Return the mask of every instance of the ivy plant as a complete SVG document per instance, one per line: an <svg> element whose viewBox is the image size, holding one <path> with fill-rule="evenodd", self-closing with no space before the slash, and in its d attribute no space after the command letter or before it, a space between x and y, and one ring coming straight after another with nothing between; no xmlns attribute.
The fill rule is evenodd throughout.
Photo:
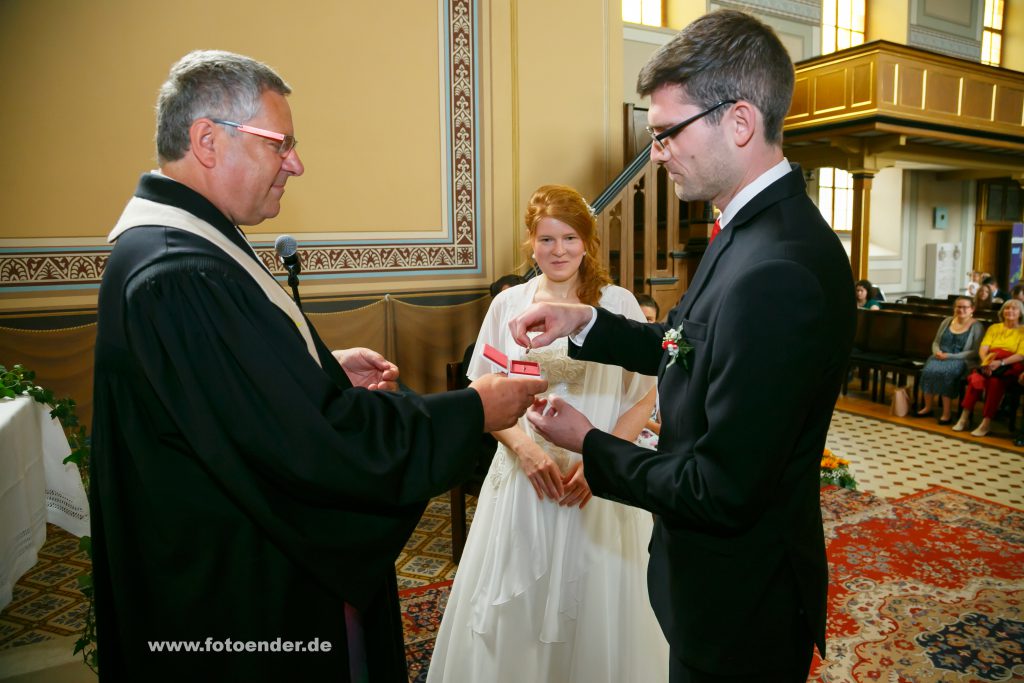
<svg viewBox="0 0 1024 683"><path fill-rule="evenodd" d="M52 391L35 384L35 372L17 363L9 370L0 364L0 398L12 398L22 395L31 396L35 401L50 407L50 416L59 420L67 436L72 453L64 459L64 463L73 463L78 466L85 488L89 490L89 467L90 445L85 426L80 424L76 413L75 400L68 398L56 399ZM93 578L91 570L78 577L78 587L88 601L84 628L75 645L74 654L81 653L85 664L93 671L98 673L98 656L96 644L95 612ZM79 542L79 550L86 552L91 564L92 558L91 536L83 536Z"/></svg>

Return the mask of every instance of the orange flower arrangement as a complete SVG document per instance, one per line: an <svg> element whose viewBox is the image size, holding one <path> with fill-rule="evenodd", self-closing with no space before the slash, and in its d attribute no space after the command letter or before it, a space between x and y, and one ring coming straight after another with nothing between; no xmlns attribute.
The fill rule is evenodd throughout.
<svg viewBox="0 0 1024 683"><path fill-rule="evenodd" d="M821 460L820 471L820 487L833 486L855 490L856 482L849 470L850 461L835 454L825 447Z"/></svg>

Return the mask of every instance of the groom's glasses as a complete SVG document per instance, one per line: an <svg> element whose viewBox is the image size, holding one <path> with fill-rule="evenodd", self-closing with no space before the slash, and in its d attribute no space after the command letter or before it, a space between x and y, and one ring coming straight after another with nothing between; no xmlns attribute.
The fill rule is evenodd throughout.
<svg viewBox="0 0 1024 683"><path fill-rule="evenodd" d="M654 147L661 152L668 152L668 147L665 141L682 131L686 127L722 107L726 105L735 104L737 100L722 100L708 109L697 114L679 123L673 125L667 129L659 133L654 130L651 126L647 126L646 130L652 137Z"/></svg>

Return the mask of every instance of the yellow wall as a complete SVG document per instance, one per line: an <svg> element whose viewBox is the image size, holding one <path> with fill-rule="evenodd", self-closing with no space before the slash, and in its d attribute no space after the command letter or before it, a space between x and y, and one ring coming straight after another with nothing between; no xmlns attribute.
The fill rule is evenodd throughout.
<svg viewBox="0 0 1024 683"><path fill-rule="evenodd" d="M908 39L909 9L907 0L866 0L866 24L865 41L886 40L900 44L906 44Z"/></svg>
<svg viewBox="0 0 1024 683"><path fill-rule="evenodd" d="M11 246L42 238L65 244L101 244L132 190L139 174L155 167L153 103L170 65L189 49L220 48L248 54L275 67L295 90L290 99L306 175L290 183L280 217L248 232L256 239L285 232L320 235L322 239L349 239L358 234L388 237L396 232L437 231L443 214L441 59L440 3L418 0L360 3L323 0L283 5L270 1L182 0L172 3L141 3L130 0L3 0L0 4L0 57L5 101L0 111L7 163L0 168L0 246ZM335 286L344 293L480 287L518 264L518 228L525 200L536 186L550 181L571 184L593 198L621 167L621 10L618 1L479 0L477 16L481 206L485 273L457 278L389 278Z"/></svg>
<svg viewBox="0 0 1024 683"><path fill-rule="evenodd" d="M1024 0L1005 0L1004 35L1002 63L1002 67L1018 71L1024 71Z"/></svg>
<svg viewBox="0 0 1024 683"><path fill-rule="evenodd" d="M667 0L667 26L675 29L680 30L707 12L707 0Z"/></svg>
<svg viewBox="0 0 1024 683"><path fill-rule="evenodd" d="M402 22L394 22L372 3L294 3L287 8L262 0L244 4L187 0L171 3L140 3L123 0L80 3L61 0L22 0L0 3L0 63L5 64L7 106L0 108L0 127L19 134L10 137L7 151L13 163L4 164L0 174L5 209L0 229L2 237L76 237L101 235L117 216L137 175L153 167L154 97L172 62L191 49L216 47L249 54L274 66L295 89L291 100L306 176L291 184L279 222L292 230L407 230L440 223L437 6L430 3L406 2ZM400 49L376 48L367 36L381 38ZM61 201L51 201L53 191L60 191ZM390 200L397 191L404 196L401 202Z"/></svg>
<svg viewBox="0 0 1024 683"><path fill-rule="evenodd" d="M915 279L923 281L926 276L927 261L925 256L927 244L948 242L965 243L970 242L970 236L962 234L968 230L973 234L972 207L964 202L966 185L973 186L973 182L969 181L941 179L927 171L918 171L916 181L917 192L916 201L911 214L911 223L908 228L916 231L915 242L917 246L917 253L914 260L915 270L911 274ZM945 207L948 212L948 229L934 229L934 207ZM963 262L965 272L971 266L965 258Z"/></svg>
<svg viewBox="0 0 1024 683"><path fill-rule="evenodd" d="M902 247L902 212L903 190L903 170L896 168L886 168L879 171L872 180L870 214L870 241L873 248L881 247L888 254L900 255Z"/></svg>
<svg viewBox="0 0 1024 683"><path fill-rule="evenodd" d="M510 272L523 263L520 245L526 237L522 223L526 204L533 191L542 184L557 183L572 185L592 200L622 168L622 35L621 4L616 0L580 0L552 3L542 0L521 0L511 3L489 2L485 25L486 49L484 147L491 152L485 160L485 226L494 244L494 272L498 275Z"/></svg>

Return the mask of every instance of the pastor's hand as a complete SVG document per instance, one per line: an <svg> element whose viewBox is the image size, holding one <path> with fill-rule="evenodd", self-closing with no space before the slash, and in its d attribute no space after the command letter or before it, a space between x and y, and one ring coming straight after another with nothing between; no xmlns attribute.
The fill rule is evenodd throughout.
<svg viewBox="0 0 1024 683"><path fill-rule="evenodd" d="M484 431L491 432L509 428L514 425L532 403L535 395L544 392L547 388L547 381L539 378L508 377L496 374L487 374L470 383L469 388L476 390L480 397L484 410Z"/></svg>
<svg viewBox="0 0 1024 683"><path fill-rule="evenodd" d="M553 393L545 398L536 400L526 414L527 418L537 431L548 441L558 446L577 453L582 452L583 442L586 435L594 427L588 418L562 398Z"/></svg>
<svg viewBox="0 0 1024 683"><path fill-rule="evenodd" d="M368 348L357 347L348 349L336 350L331 353L342 367L353 386L361 387L372 390L398 391L397 380L399 376L399 370L397 366L386 359L379 353Z"/></svg>
<svg viewBox="0 0 1024 683"><path fill-rule="evenodd" d="M569 336L589 323L593 315L593 307L582 304L565 304L545 302L532 304L510 321L509 326L514 341L525 348L538 348L546 346L559 338ZM527 332L541 332L536 337L530 338Z"/></svg>

